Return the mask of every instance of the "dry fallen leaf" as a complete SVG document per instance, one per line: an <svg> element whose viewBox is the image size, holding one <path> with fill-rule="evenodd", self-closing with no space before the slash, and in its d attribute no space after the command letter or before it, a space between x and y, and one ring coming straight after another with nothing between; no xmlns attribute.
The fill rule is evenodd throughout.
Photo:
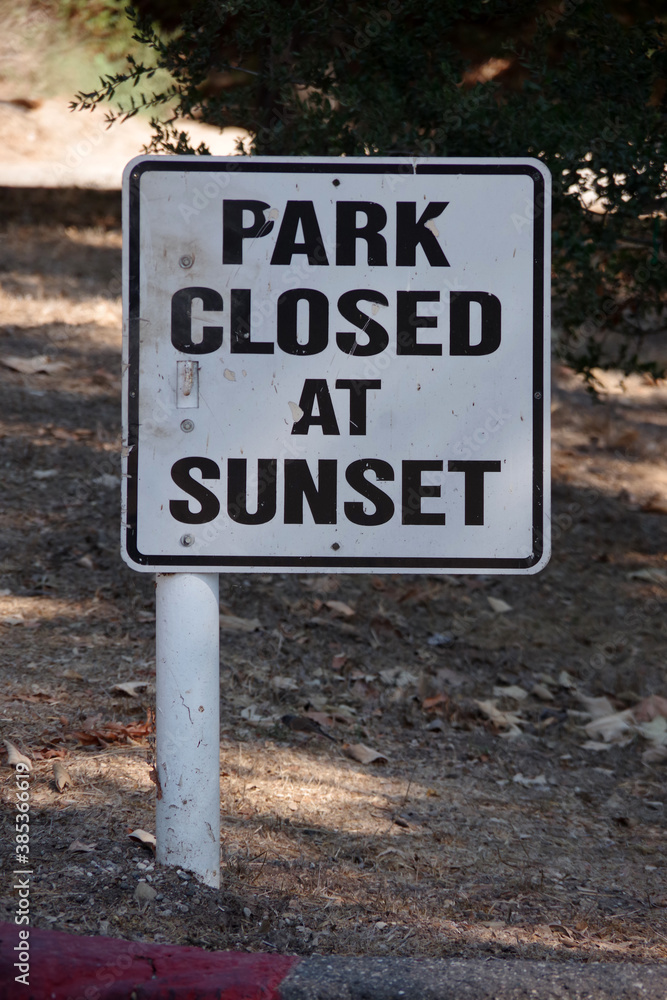
<svg viewBox="0 0 667 1000"><path fill-rule="evenodd" d="M397 687L401 688L412 685L416 685L419 680L418 676L403 668L398 673L395 679L395 683Z"/></svg>
<svg viewBox="0 0 667 1000"><path fill-rule="evenodd" d="M553 923L548 925L549 929L563 936L571 939L573 935L569 929L565 926L561 924Z"/></svg>
<svg viewBox="0 0 667 1000"><path fill-rule="evenodd" d="M344 706L331 708L329 713L333 722L346 725L352 725L355 720L352 710L347 710ZM319 718L319 713L315 711L316 712L307 712L305 714L316 719L316 721L320 721L322 725L326 725Z"/></svg>
<svg viewBox="0 0 667 1000"><path fill-rule="evenodd" d="M256 705L252 704L245 708L240 712L240 716L245 720L252 723L258 723L266 720L270 717L261 714Z"/></svg>
<svg viewBox="0 0 667 1000"><path fill-rule="evenodd" d="M633 713L637 722L648 722L658 717L667 718L667 698L658 695L652 694L633 707Z"/></svg>
<svg viewBox="0 0 667 1000"><path fill-rule="evenodd" d="M554 687L558 686L558 682L553 679L550 675L544 672L536 674L536 680L550 687Z"/></svg>
<svg viewBox="0 0 667 1000"><path fill-rule="evenodd" d="M501 599L489 596L487 600L492 610L497 614L503 614L513 610L511 605Z"/></svg>
<svg viewBox="0 0 667 1000"><path fill-rule="evenodd" d="M57 758L62 758L67 756L67 752L64 748L57 749L51 746L49 747L45 747L41 750L34 752L35 760L47 760Z"/></svg>
<svg viewBox="0 0 667 1000"><path fill-rule="evenodd" d="M84 677L79 673L73 669L67 668L62 672L61 676L66 679L70 679L79 681L83 681Z"/></svg>
<svg viewBox="0 0 667 1000"><path fill-rule="evenodd" d="M405 687L409 685L416 684L418 680L417 676L403 668L397 667L380 670L379 676L383 683L388 686Z"/></svg>
<svg viewBox="0 0 667 1000"><path fill-rule="evenodd" d="M77 852L91 852L95 851L96 847L96 843L90 844L89 845L84 843L79 840L75 840L70 843L67 849L68 851Z"/></svg>
<svg viewBox="0 0 667 1000"><path fill-rule="evenodd" d="M277 691L286 690L298 690L299 685L293 678L277 675L272 678L270 682L271 686Z"/></svg>
<svg viewBox="0 0 667 1000"><path fill-rule="evenodd" d="M662 746L667 745L667 718L662 716L658 716L649 721L642 723L637 727L640 734L646 739L656 746Z"/></svg>
<svg viewBox="0 0 667 1000"><path fill-rule="evenodd" d="M604 696L595 698L587 696L575 689L574 694L578 701L582 704L593 720L610 716L615 714L615 709L611 702Z"/></svg>
<svg viewBox="0 0 667 1000"><path fill-rule="evenodd" d="M605 742L619 742L629 736L635 729L634 718L631 709L594 719L584 727L586 733L591 739L600 738Z"/></svg>
<svg viewBox="0 0 667 1000"><path fill-rule="evenodd" d="M230 615L221 614L220 619L220 625L221 629L229 631L253 632L262 628L261 623L258 618L250 619L246 619Z"/></svg>
<svg viewBox="0 0 667 1000"><path fill-rule="evenodd" d="M433 696L425 698L422 702L422 710L426 712L433 712L438 714L442 714L444 709L440 706L448 707L451 698L445 693L440 693Z"/></svg>
<svg viewBox="0 0 667 1000"><path fill-rule="evenodd" d="M128 696L134 698L138 697L139 690L144 689L148 687L148 682L144 681L129 681L114 685L111 689L112 692L117 692Z"/></svg>
<svg viewBox="0 0 667 1000"><path fill-rule="evenodd" d="M77 738L82 745L98 744L104 746L111 742L123 741L130 742L150 734L154 729L153 714L149 711L146 721L142 723L130 723L124 724L113 721L106 722L101 720L99 715L86 719L81 730L74 731L70 734Z"/></svg>
<svg viewBox="0 0 667 1000"><path fill-rule="evenodd" d="M57 790L62 793L65 789L73 783L70 774L60 760L55 760L53 763L53 769L55 785Z"/></svg>
<svg viewBox="0 0 667 1000"><path fill-rule="evenodd" d="M351 617L355 615L354 609L348 604L344 602L336 600L328 600L324 602L325 606L329 608L335 614L341 617Z"/></svg>
<svg viewBox="0 0 667 1000"><path fill-rule="evenodd" d="M59 700L54 697L47 691L40 689L36 685L32 685L32 693L24 692L16 695L16 700L31 703L38 703L42 704L46 703L51 704L56 704Z"/></svg>
<svg viewBox="0 0 667 1000"><path fill-rule="evenodd" d="M320 725L325 729L329 729L336 721L333 716L325 712L315 711L304 711L304 716ZM346 724L349 724L349 719L345 719Z"/></svg>
<svg viewBox="0 0 667 1000"><path fill-rule="evenodd" d="M513 776L513 782L526 787L538 786L543 787L548 787L548 782L544 774L541 774L533 778L529 778L520 773L518 773Z"/></svg>
<svg viewBox="0 0 667 1000"><path fill-rule="evenodd" d="M31 771L33 767L32 761L18 750L10 741L4 739L4 743L7 749L8 755L8 759L7 763L11 766L15 766L19 764L29 771Z"/></svg>
<svg viewBox="0 0 667 1000"><path fill-rule="evenodd" d="M511 685L507 686L495 686L493 689L493 693L494 697L505 697L517 701L521 701L528 697L528 692L519 686L515 685Z"/></svg>
<svg viewBox="0 0 667 1000"><path fill-rule="evenodd" d="M129 832L128 836L142 844L144 846L154 851L156 846L156 840L155 835L142 829L139 828Z"/></svg>
<svg viewBox="0 0 667 1000"><path fill-rule="evenodd" d="M332 706L329 710L333 718L349 723L354 722L356 714L357 714L356 709L351 706L343 705L339 705L337 706ZM313 701L312 696L310 701Z"/></svg>
<svg viewBox="0 0 667 1000"><path fill-rule="evenodd" d="M387 763L388 759L385 755L362 744L343 744L343 750L347 756L363 764L376 763Z"/></svg>
<svg viewBox="0 0 667 1000"><path fill-rule="evenodd" d="M520 731L518 727L522 721L521 717L515 713L502 711L496 706L495 701L491 700L480 701L476 700L475 702L485 716L495 725L499 728L506 728L511 730L514 736Z"/></svg>

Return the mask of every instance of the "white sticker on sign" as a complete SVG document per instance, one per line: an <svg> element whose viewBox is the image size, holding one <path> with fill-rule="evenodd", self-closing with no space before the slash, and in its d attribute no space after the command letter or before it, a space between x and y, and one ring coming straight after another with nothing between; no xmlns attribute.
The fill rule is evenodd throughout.
<svg viewBox="0 0 667 1000"><path fill-rule="evenodd" d="M146 157L131 161L124 174L125 246L123 556L134 569L149 571L258 571L535 573L549 556L549 378L550 174L539 161L346 158Z"/></svg>

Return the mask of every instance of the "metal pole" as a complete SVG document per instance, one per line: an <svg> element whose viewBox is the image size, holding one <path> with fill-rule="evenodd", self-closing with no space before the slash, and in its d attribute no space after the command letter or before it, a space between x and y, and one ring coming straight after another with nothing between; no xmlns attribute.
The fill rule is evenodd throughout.
<svg viewBox="0 0 667 1000"><path fill-rule="evenodd" d="M218 888L220 883L219 675L219 579L217 574L176 573L156 575L156 745L157 794L156 813L156 856L159 863L177 866L195 873L205 884Z"/></svg>

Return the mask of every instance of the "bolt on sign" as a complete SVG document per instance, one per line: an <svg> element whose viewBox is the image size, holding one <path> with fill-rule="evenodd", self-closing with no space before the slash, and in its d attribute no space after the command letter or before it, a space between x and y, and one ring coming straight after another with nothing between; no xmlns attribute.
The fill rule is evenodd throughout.
<svg viewBox="0 0 667 1000"><path fill-rule="evenodd" d="M125 250L123 555L131 567L147 571L329 571L535 573L549 556L549 250L550 174L538 160L472 159L297 158L149 156L132 160L124 175Z"/></svg>

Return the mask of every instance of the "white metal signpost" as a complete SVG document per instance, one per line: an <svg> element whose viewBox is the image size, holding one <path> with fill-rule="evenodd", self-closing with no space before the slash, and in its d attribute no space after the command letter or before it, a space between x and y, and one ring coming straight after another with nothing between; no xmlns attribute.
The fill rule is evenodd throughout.
<svg viewBox="0 0 667 1000"><path fill-rule="evenodd" d="M550 174L537 160L200 157L142 157L129 163L124 178L125 255L123 557L133 569L158 573L157 640L158 859L187 866L213 885L219 883L218 760L218 572L324 572L535 573L549 557L549 382Z"/></svg>

